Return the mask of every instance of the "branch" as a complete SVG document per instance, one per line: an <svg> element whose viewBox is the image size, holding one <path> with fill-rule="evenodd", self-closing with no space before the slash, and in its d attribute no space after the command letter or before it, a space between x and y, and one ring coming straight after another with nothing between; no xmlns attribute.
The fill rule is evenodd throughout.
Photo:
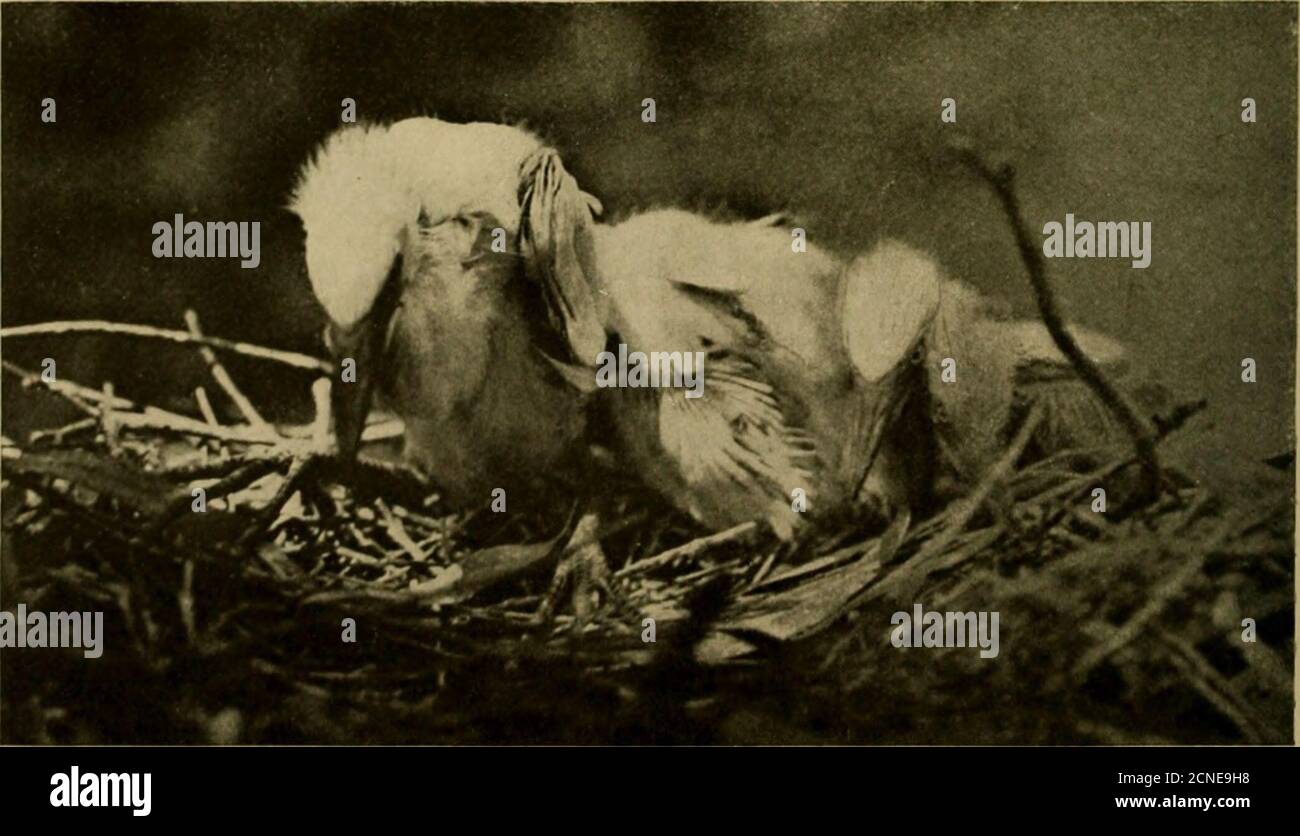
<svg viewBox="0 0 1300 836"><path fill-rule="evenodd" d="M615 579L638 575L648 571L668 566L679 561L689 560L706 551L723 544L746 541L759 533L759 526L753 522L746 522L720 532L699 538L626 566L614 573Z"/></svg>
<svg viewBox="0 0 1300 836"><path fill-rule="evenodd" d="M257 431L274 432L253 404L236 384L210 346L199 344L199 352L207 364L214 379L241 412L251 427ZM189 333L193 338L204 339L197 315L192 309L186 309L184 317Z"/></svg>
<svg viewBox="0 0 1300 836"><path fill-rule="evenodd" d="M101 411L96 407L105 397L102 391L91 389L69 381L58 379L48 381L42 378L38 373L24 369L9 361L0 361L3 370L21 379L23 386L27 388L43 389L65 397L82 411L98 420ZM133 402L115 395L110 401L112 408L129 410L135 408Z"/></svg>
<svg viewBox="0 0 1300 836"><path fill-rule="evenodd" d="M45 382L40 376L6 360L0 362L3 370L22 379L25 385L48 390L64 396L85 409L97 419L104 405L108 404L113 411L113 419L120 428L166 431L233 442L274 445L293 445L293 441L287 441L274 432L256 432L249 428L216 426L152 406L143 406L143 412L135 412L139 407L132 401L117 395L107 395L103 392L63 379Z"/></svg>
<svg viewBox="0 0 1300 836"><path fill-rule="evenodd" d="M120 323L98 320L72 320L0 328L0 338L56 334L93 333L120 334L143 338L157 339L183 344L202 345L236 354L270 361L309 371L332 374L335 367L326 361L300 353L267 348L247 343L207 336L198 336L185 332L144 325Z"/></svg>
<svg viewBox="0 0 1300 836"><path fill-rule="evenodd" d="M1031 239L1014 191L1014 169L1007 164L993 170L978 154L968 148L955 148L958 157L993 188L1012 228L1033 289L1042 319L1057 347L1070 362L1077 374L1113 413L1132 439L1143 474L1143 484L1134 503L1139 506L1148 504L1158 497L1162 480L1156 449L1157 436L1125 396L1109 383L1098 366L1084 353L1067 329L1057 306L1054 294L1047 280L1045 266L1040 249Z"/></svg>

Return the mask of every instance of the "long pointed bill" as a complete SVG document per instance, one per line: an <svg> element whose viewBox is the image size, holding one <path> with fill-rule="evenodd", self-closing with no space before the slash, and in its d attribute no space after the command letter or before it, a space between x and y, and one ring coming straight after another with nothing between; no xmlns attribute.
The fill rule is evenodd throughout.
<svg viewBox="0 0 1300 836"><path fill-rule="evenodd" d="M337 358L336 371L331 389L331 407L338 454L341 461L348 464L355 459L370 408L376 374L374 364L382 355L381 347L375 344L383 339L383 329L368 316L349 330L331 326L330 339Z"/></svg>
<svg viewBox="0 0 1300 836"><path fill-rule="evenodd" d="M355 460L370 409L376 382L384 376L383 364L388 362L387 343L391 324L397 308L400 286L400 257L387 283L371 311L352 327L329 326L329 340L336 363L336 371L331 390L331 404L338 455L341 461L349 463Z"/></svg>

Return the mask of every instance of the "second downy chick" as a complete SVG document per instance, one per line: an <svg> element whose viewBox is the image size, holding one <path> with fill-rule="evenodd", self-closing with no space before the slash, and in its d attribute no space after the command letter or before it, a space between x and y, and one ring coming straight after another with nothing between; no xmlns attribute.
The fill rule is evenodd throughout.
<svg viewBox="0 0 1300 836"><path fill-rule="evenodd" d="M791 234L774 219L729 224L678 210L658 210L595 231L600 284L610 303L609 331L632 350L702 352L706 355L704 397L689 399L679 390L618 390L615 414L622 452L647 481L713 529L763 518L781 538L789 538L810 518L928 511L941 467L971 482L1001 453L1017 398L1034 397L1023 370L1047 367L1068 378L1069 366L1037 322L996 320L975 290L944 277L935 261L902 243L887 241L847 264L811 245L799 253L791 247ZM1085 352L1111 367L1123 357L1117 342L1074 327ZM961 365L952 381L944 378L945 361ZM1088 405L1092 397L1078 387L1071 396Z"/></svg>

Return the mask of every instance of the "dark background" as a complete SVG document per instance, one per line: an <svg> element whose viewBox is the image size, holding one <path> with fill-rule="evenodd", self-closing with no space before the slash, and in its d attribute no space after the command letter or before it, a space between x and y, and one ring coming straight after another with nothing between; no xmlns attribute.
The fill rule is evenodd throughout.
<svg viewBox="0 0 1300 836"><path fill-rule="evenodd" d="M1032 299L1009 233L986 188L940 158L943 145L958 134L1017 166L1023 207L1036 230L1048 219L1147 220L1153 222L1153 265L1136 271L1120 260L1055 260L1048 267L1071 318L1127 340L1136 362L1185 397L1208 396L1212 407L1168 452L1200 472L1233 471L1239 454L1256 459L1293 447L1295 327L1296 13L1294 4L764 5L256 5L6 5L3 10L3 323L89 317L181 327L181 311L193 306L210 333L317 353L321 318L305 279L298 222L283 209L299 163L339 121L341 98L355 97L360 117L379 121L426 113L452 120L522 121L558 146L581 183L604 201L609 216L666 204L758 214L785 207L800 215L813 241L849 255L890 234L931 250L953 274L1031 314ZM5 357L36 367L43 355L57 358L60 375L92 386L111 378L128 397L188 404L205 371L191 350L118 338L6 341ZM151 225L178 212L190 219L262 221L262 264L243 270L236 260L155 260ZM307 381L236 361L235 374L267 412L286 414L306 404ZM3 404L7 435L51 417L11 389ZM1258 360L1259 384L1240 383L1241 358ZM940 99L957 100L958 124L940 124ZM1240 122L1240 100L1258 100L1258 124ZM58 123L40 122L40 100L57 99ZM658 124L639 119L645 96L657 99Z"/></svg>

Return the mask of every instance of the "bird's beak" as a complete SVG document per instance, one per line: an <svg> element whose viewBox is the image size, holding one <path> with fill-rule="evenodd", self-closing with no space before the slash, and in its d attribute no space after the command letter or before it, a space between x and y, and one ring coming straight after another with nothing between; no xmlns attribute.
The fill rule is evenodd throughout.
<svg viewBox="0 0 1300 836"><path fill-rule="evenodd" d="M331 392L331 408L339 460L345 463L353 463L357 454L377 381L385 377L389 360L388 343L390 328L398 306L400 280L391 275L373 308L362 320L346 328L331 323L328 330L328 339L337 364ZM394 272L401 269L395 265Z"/></svg>
<svg viewBox="0 0 1300 836"><path fill-rule="evenodd" d="M355 459L370 406L376 372L372 368L375 356L375 332L380 331L368 318L350 329L344 329L330 325L330 340L337 353L336 371L331 389L331 407L338 454L341 461L349 464ZM355 363L355 380L351 377L350 363Z"/></svg>

